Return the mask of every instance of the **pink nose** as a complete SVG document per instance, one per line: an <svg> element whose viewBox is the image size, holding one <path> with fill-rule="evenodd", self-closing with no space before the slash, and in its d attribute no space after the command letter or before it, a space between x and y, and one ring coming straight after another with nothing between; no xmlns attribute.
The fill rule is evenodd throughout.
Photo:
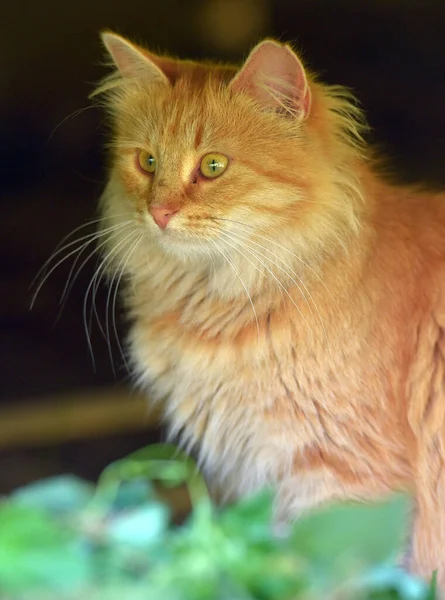
<svg viewBox="0 0 445 600"><path fill-rule="evenodd" d="M166 227L173 215L177 213L179 210L166 206L156 206L149 209L149 210L156 224L162 229Z"/></svg>

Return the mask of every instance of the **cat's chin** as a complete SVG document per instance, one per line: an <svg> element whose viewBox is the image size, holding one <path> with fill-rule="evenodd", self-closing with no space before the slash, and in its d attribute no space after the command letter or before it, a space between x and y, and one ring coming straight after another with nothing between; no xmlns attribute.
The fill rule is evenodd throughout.
<svg viewBox="0 0 445 600"><path fill-rule="evenodd" d="M209 261L209 251L207 247L208 243L203 239L199 239L196 235L192 236L183 232L172 229L168 229L159 233L156 237L155 243L167 254L184 261Z"/></svg>

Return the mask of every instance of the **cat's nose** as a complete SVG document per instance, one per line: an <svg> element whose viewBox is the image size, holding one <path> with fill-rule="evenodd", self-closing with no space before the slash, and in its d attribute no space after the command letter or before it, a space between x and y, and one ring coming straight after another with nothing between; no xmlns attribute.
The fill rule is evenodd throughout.
<svg viewBox="0 0 445 600"><path fill-rule="evenodd" d="M178 209L163 205L165 206L158 206L150 207L149 211L153 218L156 224L162 229L166 227L173 215L177 213Z"/></svg>

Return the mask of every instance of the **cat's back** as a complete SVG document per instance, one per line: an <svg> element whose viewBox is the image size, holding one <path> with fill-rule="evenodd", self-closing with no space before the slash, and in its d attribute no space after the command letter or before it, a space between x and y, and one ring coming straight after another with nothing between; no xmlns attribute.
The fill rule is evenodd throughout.
<svg viewBox="0 0 445 600"><path fill-rule="evenodd" d="M428 191L424 189L390 184L376 178L367 189L372 205L369 221L369 259L365 262L362 273L363 295L372 306L371 312L377 340L384 340L387 348L391 347L394 356L401 353L400 364L407 360L416 362L419 357L422 363L426 355L432 361L435 340L445 332L445 193Z"/></svg>
<svg viewBox="0 0 445 600"><path fill-rule="evenodd" d="M374 180L368 188L374 210L372 220L378 231L386 237L394 238L401 235L401 240L407 248L416 247L422 252L442 255L445 251L445 191L435 191L419 187L389 184L382 180Z"/></svg>
<svg viewBox="0 0 445 600"><path fill-rule="evenodd" d="M402 286L406 293L422 288L425 295L429 296L444 286L445 293L445 191L432 191L418 187L392 184L376 177L366 182L366 192L369 208L367 223L371 232L368 239L372 257L368 267L368 276L381 281L385 288L388 284L392 287Z"/></svg>

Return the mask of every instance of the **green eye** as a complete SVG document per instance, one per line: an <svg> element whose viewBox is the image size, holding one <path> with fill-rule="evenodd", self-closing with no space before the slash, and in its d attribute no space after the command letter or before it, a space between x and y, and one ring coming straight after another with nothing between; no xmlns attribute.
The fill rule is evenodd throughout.
<svg viewBox="0 0 445 600"><path fill-rule="evenodd" d="M138 164L142 170L148 173L154 173L156 169L156 160L152 154L144 150L140 150L138 154Z"/></svg>
<svg viewBox="0 0 445 600"><path fill-rule="evenodd" d="M201 161L200 166L201 173L208 178L215 178L222 174L226 170L228 163L228 158L222 154L216 153L210 153L205 155Z"/></svg>

